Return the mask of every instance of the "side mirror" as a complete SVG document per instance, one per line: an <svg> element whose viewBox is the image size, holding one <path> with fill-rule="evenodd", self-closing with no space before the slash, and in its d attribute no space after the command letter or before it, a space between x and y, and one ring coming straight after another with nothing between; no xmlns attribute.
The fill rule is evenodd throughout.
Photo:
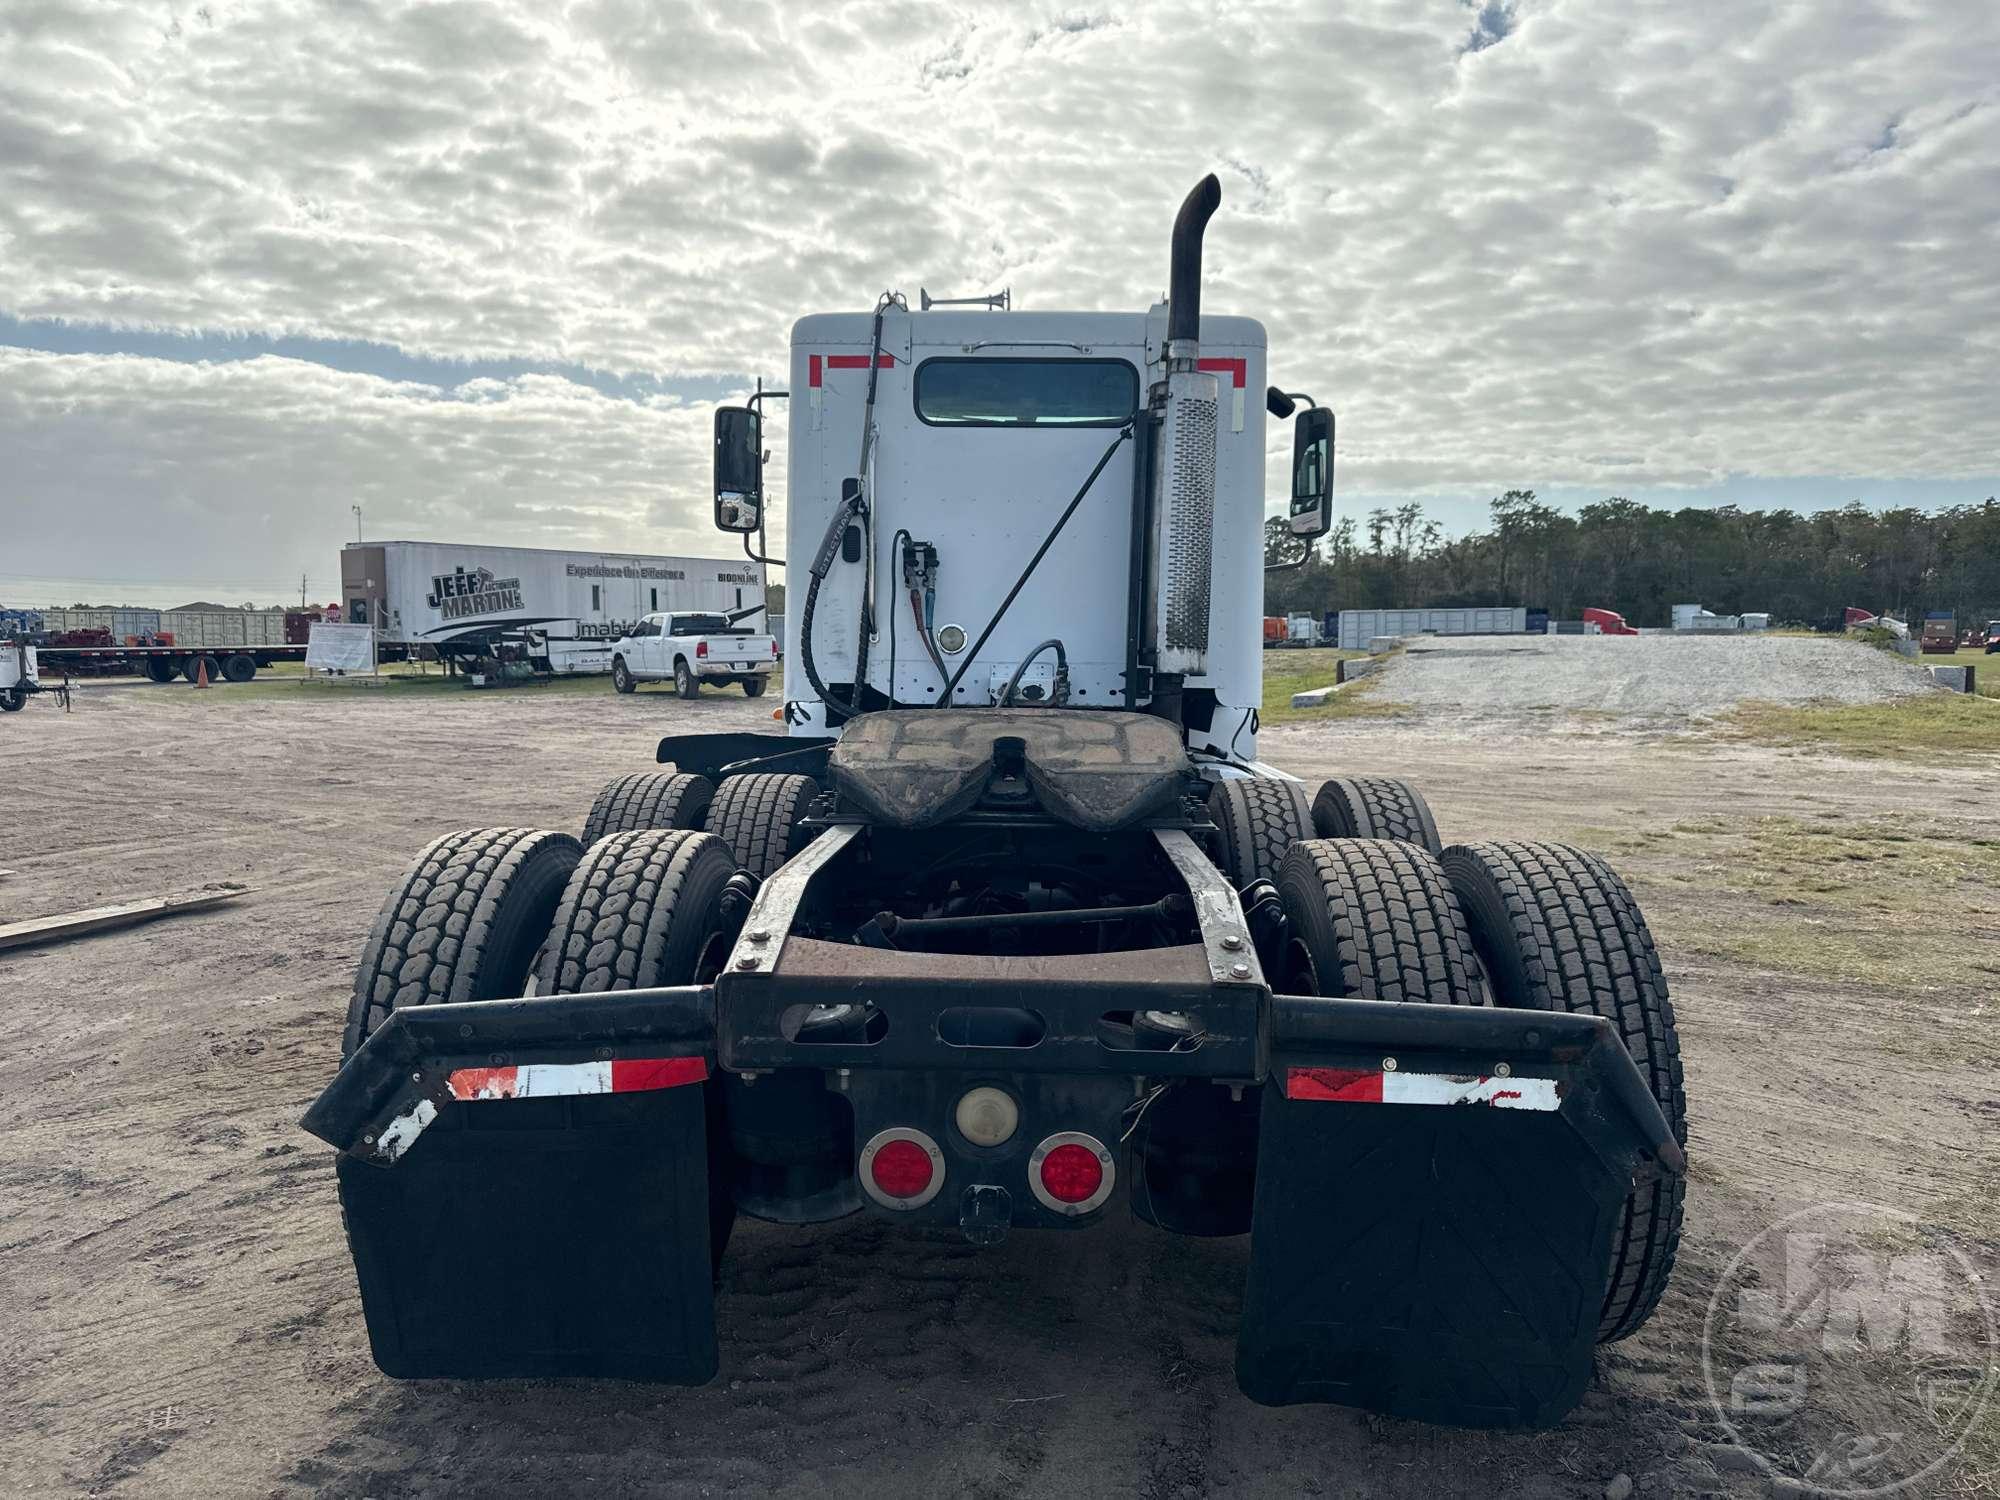
<svg viewBox="0 0 2000 1500"><path fill-rule="evenodd" d="M1294 538L1316 539L1330 530L1333 475L1334 414L1327 408L1314 406L1299 413L1296 421L1289 528Z"/></svg>
<svg viewBox="0 0 2000 1500"><path fill-rule="evenodd" d="M762 451L760 414L752 407L722 407L715 411L713 484L715 526L724 532L750 534L759 531L762 521Z"/></svg>

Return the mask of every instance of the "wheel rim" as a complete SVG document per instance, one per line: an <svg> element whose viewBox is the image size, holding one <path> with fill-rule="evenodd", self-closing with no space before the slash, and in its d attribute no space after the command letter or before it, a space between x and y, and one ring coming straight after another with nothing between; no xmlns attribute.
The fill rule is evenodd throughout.
<svg viewBox="0 0 2000 1500"><path fill-rule="evenodd" d="M1322 994L1316 968L1310 953L1303 941L1292 939L1286 945L1282 970L1286 993L1317 997Z"/></svg>

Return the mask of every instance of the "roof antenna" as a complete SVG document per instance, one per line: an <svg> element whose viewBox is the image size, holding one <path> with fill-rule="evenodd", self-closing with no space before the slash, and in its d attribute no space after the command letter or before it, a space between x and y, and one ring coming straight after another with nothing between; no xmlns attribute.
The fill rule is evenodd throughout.
<svg viewBox="0 0 2000 1500"><path fill-rule="evenodd" d="M1011 288L1003 288L1000 292L983 296L956 298L934 298L920 286L920 309L926 311L938 306L980 306L990 310L1011 310Z"/></svg>

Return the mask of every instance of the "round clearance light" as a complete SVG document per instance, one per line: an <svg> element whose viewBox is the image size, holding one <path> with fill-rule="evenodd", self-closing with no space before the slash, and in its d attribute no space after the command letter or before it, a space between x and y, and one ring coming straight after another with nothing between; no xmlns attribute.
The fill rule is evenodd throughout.
<svg viewBox="0 0 2000 1500"><path fill-rule="evenodd" d="M946 655L956 655L964 649L967 643L967 636L963 628L955 624L946 624L936 631L936 642L940 650Z"/></svg>
<svg viewBox="0 0 2000 1500"><path fill-rule="evenodd" d="M982 1085L969 1091L957 1102L954 1118L958 1131L972 1144L983 1147L997 1146L1012 1138L1018 1126L1019 1112L1016 1102L1004 1090Z"/></svg>
<svg viewBox="0 0 2000 1500"><path fill-rule="evenodd" d="M933 1139L919 1130L897 1127L881 1131L869 1141L860 1154L858 1175L864 1190L877 1203L894 1210L911 1210L924 1206L935 1197L943 1185L944 1163L941 1151Z"/></svg>
<svg viewBox="0 0 2000 1500"><path fill-rule="evenodd" d="M1029 1184L1038 1201L1053 1212L1067 1216L1078 1216L1098 1209L1111 1194L1115 1181L1115 1160L1101 1142L1086 1134L1064 1131L1042 1141L1029 1160Z"/></svg>

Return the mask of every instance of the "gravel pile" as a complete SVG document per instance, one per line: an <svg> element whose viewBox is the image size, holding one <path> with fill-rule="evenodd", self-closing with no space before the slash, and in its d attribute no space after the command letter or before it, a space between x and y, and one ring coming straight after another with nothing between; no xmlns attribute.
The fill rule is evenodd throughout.
<svg viewBox="0 0 2000 1500"><path fill-rule="evenodd" d="M1545 636L1429 638L1409 642L1402 656L1385 665L1377 697L1427 710L1496 714L1544 709L1605 712L1640 717L1680 717L1718 713L1750 700L1792 705L1818 701L1858 704L1938 691L1920 665L1880 650L1837 638L1665 635L1632 637Z"/></svg>

